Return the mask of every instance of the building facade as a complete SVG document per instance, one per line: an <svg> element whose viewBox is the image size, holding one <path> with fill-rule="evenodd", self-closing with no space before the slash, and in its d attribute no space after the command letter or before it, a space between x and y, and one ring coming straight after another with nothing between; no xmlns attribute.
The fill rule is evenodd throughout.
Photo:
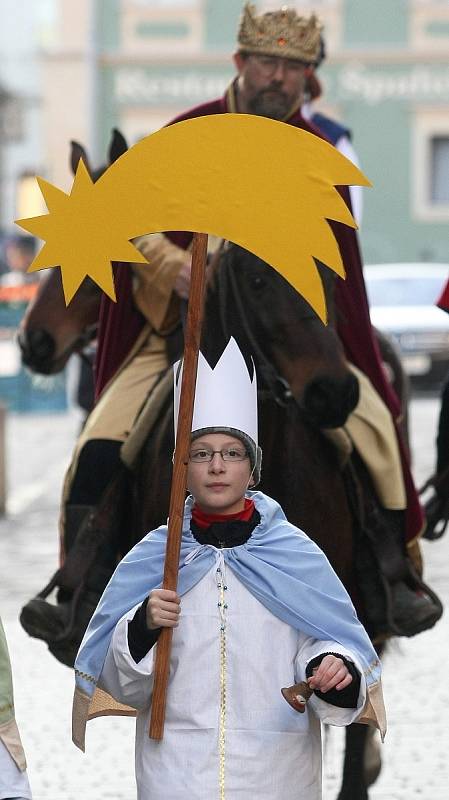
<svg viewBox="0 0 449 800"><path fill-rule="evenodd" d="M0 233L11 232L14 218L24 212L39 213L43 207L40 201L33 176L42 169L41 155L43 151L41 123L42 117L42 102L38 52L44 27L45 14L40 4L30 4L23 0L0 0L0 214Z"/></svg>
<svg viewBox="0 0 449 800"><path fill-rule="evenodd" d="M449 262L449 2L445 0L303 0L289 4L308 12L315 9L324 22L328 58L320 70L325 90L318 107L348 124L363 169L374 185L365 191L363 223L361 233L365 262L420 260ZM63 188L71 183L68 165L68 141L75 138L87 144L95 164L104 161L111 129L119 126L131 144L156 129L185 108L222 94L233 75L232 55L242 0L76 0L54 0L54 31L42 53L45 176ZM279 6L271 1L258 0L258 10L269 10Z"/></svg>

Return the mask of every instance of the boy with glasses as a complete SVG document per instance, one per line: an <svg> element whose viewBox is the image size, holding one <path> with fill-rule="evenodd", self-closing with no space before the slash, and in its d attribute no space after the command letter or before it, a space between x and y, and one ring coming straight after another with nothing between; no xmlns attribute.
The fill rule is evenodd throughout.
<svg viewBox="0 0 449 800"><path fill-rule="evenodd" d="M84 719L114 710L137 715L136 742L136 776L139 800L249 798L318 800L321 796L321 758L320 721L343 726L356 720L373 723L385 732L379 661L344 589L321 550L301 531L289 523L279 505L263 493L251 491L260 477L261 453L257 445L257 397L255 376L251 377L235 341L231 339L214 370L200 354L188 472L188 488L180 556L178 592L161 588L167 529L165 525L150 533L123 559L105 592L86 633L76 664L77 684L74 707L74 742L84 749ZM147 737L152 698L154 657L161 628L174 628L164 736L161 743ZM312 694L306 711L296 686L305 680ZM293 684L288 705L280 690Z"/></svg>

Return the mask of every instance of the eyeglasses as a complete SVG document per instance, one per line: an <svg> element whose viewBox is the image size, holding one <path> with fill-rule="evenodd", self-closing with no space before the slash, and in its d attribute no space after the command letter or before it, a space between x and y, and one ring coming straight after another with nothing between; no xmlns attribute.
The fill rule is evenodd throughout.
<svg viewBox="0 0 449 800"><path fill-rule="evenodd" d="M248 458L248 454L246 449L232 446L218 450L211 450L207 448L201 448L191 451L189 457L191 462L198 463L210 463L217 452L225 462L241 462Z"/></svg>
<svg viewBox="0 0 449 800"><path fill-rule="evenodd" d="M298 75L303 72L307 65L303 62L293 59L289 59L284 57L274 56L264 56L251 54L251 58L257 63L261 70L263 72L267 75L271 75L275 73L279 65L282 66L285 70L287 72Z"/></svg>

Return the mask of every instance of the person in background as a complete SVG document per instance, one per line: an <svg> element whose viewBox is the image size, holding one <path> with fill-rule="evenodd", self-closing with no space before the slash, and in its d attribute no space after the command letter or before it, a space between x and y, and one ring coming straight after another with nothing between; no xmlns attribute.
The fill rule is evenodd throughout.
<svg viewBox="0 0 449 800"><path fill-rule="evenodd" d="M352 132L347 126L317 110L315 104L323 94L321 81L317 75L317 70L326 58L326 47L324 37L321 33L319 55L315 61L308 77L305 89L305 101L301 107L301 113L303 117L317 127L321 132L340 152L357 166L360 166L360 161L352 143ZM363 186L349 186L349 191L353 215L359 227L361 226L363 210Z"/></svg>
<svg viewBox="0 0 449 800"><path fill-rule="evenodd" d="M16 286L31 283L35 283L39 281L39 275L36 273L28 273L27 271L35 256L36 252L36 240L33 236L19 235L13 235L5 238L3 247L6 270L0 277L0 284L4 286Z"/></svg>
<svg viewBox="0 0 449 800"><path fill-rule="evenodd" d="M440 538L445 531L449 520L449 376L448 374L441 390L441 403L437 430L436 447L437 455L434 476L429 480L424 488L434 487L434 493L425 504L426 520L426 527L423 537L432 540ZM448 279L436 304L443 311L449 314L449 279Z"/></svg>
<svg viewBox="0 0 449 800"><path fill-rule="evenodd" d="M449 467L449 375L443 386L441 398L441 407L438 427L437 446L437 460L436 471L439 475ZM449 278L437 302L437 306L443 311L449 314Z"/></svg>
<svg viewBox="0 0 449 800"><path fill-rule="evenodd" d="M11 666L5 633L0 618L0 800L31 800L32 796L26 770L26 760L15 717Z"/></svg>

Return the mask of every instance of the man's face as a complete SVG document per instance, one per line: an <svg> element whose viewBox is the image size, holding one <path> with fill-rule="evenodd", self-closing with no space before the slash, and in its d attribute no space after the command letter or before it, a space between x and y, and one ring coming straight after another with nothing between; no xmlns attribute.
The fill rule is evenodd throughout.
<svg viewBox="0 0 449 800"><path fill-rule="evenodd" d="M187 485L189 490L194 497L198 506L206 513L231 514L243 510L244 506L244 496L251 479L251 470L250 461L243 444L239 439L225 434L216 433L204 435L192 442L190 449L190 458L187 474ZM209 456L214 451L211 461L207 460ZM221 452L225 454L226 459L223 458Z"/></svg>
<svg viewBox="0 0 449 800"><path fill-rule="evenodd" d="M239 93L238 97L240 105L239 110L245 112L280 120L284 119L296 102L302 104L306 80L311 71L311 67L299 61L281 57L258 55L244 55L237 53L233 58L239 74L238 85Z"/></svg>
<svg viewBox="0 0 449 800"><path fill-rule="evenodd" d="M28 268L32 262L34 257L32 253L28 252L25 248L22 248L14 243L6 244L5 251L5 257L6 263L10 271L17 272L26 273Z"/></svg>

